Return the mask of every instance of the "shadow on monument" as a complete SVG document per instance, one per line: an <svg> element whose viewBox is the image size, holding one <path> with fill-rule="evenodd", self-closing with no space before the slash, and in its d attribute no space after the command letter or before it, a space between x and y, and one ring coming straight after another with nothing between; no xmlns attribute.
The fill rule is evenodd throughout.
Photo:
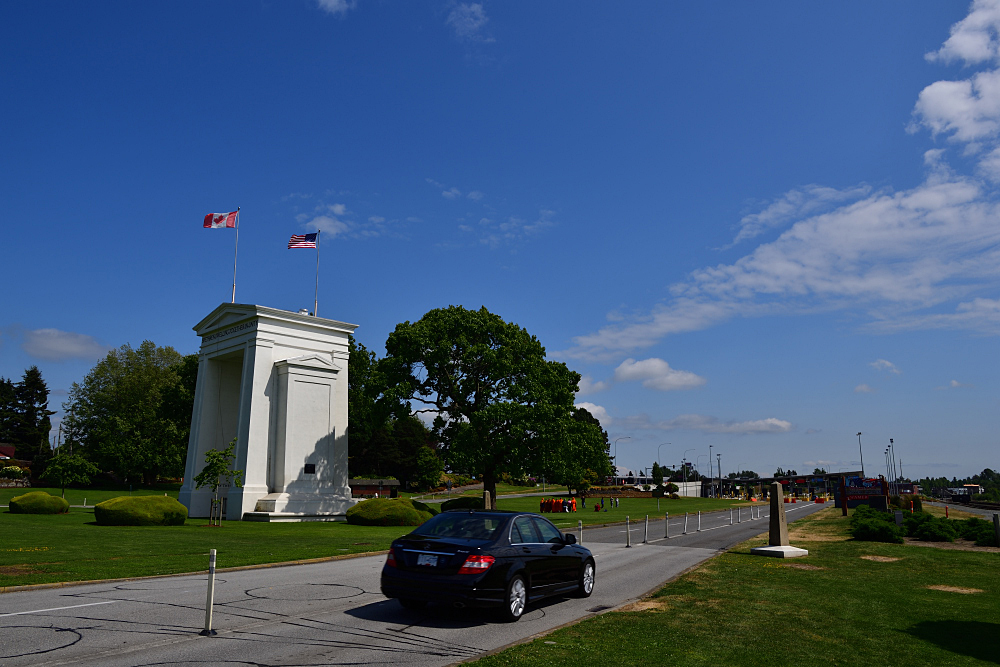
<svg viewBox="0 0 1000 667"><path fill-rule="evenodd" d="M967 620L944 620L942 621L923 621L912 626L905 631L913 637L932 643L943 649L989 663L1000 664L1000 624Z"/></svg>

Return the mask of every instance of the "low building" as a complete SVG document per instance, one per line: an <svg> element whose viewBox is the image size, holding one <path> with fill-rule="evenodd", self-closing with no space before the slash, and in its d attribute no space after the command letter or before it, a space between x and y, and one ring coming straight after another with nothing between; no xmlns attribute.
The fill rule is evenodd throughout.
<svg viewBox="0 0 1000 667"><path fill-rule="evenodd" d="M400 482L394 479L349 479L348 482L351 489L352 497L387 497L394 498L398 497Z"/></svg>

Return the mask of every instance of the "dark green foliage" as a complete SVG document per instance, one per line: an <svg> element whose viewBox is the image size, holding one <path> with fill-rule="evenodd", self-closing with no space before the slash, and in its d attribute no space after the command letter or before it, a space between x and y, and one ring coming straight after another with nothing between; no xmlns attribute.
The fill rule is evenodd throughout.
<svg viewBox="0 0 1000 667"><path fill-rule="evenodd" d="M584 480L590 472L601 474L597 467L609 466L602 431L587 420L575 419L573 401L581 377L561 363L546 361L544 346L524 329L482 308L478 312L455 306L429 311L419 321L399 323L386 342L387 357L381 363L397 395L421 404L423 410L436 413L433 432L446 448L446 461L452 470L467 474L482 474L484 486L495 502L497 482L504 473L517 477L528 471L553 479Z"/></svg>
<svg viewBox="0 0 1000 667"><path fill-rule="evenodd" d="M60 453L51 458L40 478L53 481L62 489L62 497L65 497L65 486L70 485L85 485L90 483L91 477L98 474L99 470L89 461L77 454L64 453L60 447Z"/></svg>
<svg viewBox="0 0 1000 667"><path fill-rule="evenodd" d="M956 521L952 522L960 538L966 540L973 541L978 546L1000 546L997 544L995 532L992 522L977 518L971 518L964 521Z"/></svg>
<svg viewBox="0 0 1000 667"><path fill-rule="evenodd" d="M441 511L437 506L431 505L426 504L415 500L410 500L414 508L421 512L429 512L432 516L437 514Z"/></svg>
<svg viewBox="0 0 1000 667"><path fill-rule="evenodd" d="M475 510L480 510L484 508L483 497L467 496L465 497L460 497L449 500L441 504L441 511L458 510L466 509Z"/></svg>
<svg viewBox="0 0 1000 667"><path fill-rule="evenodd" d="M175 499L164 496L122 496L99 503L95 506L95 517L98 525L113 526L182 526L187 518L188 511L186 507Z"/></svg>
<svg viewBox="0 0 1000 667"><path fill-rule="evenodd" d="M42 491L35 491L11 499L9 505L10 512L14 514L61 514L69 511L69 503L65 500Z"/></svg>
<svg viewBox="0 0 1000 667"><path fill-rule="evenodd" d="M159 347L150 341L144 341L137 349L127 345L112 351L94 366L81 383L72 385L69 400L64 406L67 413L67 445L96 463L105 471L113 472L123 481L153 484L159 475L175 477L182 475L187 446L197 368L197 356L183 357L171 347Z"/></svg>
<svg viewBox="0 0 1000 667"><path fill-rule="evenodd" d="M54 413L48 409L48 388L37 366L26 369L20 382L14 383L12 380L0 377L0 442L14 444L16 459L32 461L33 470L37 473L42 471L51 453L48 438L51 427L50 416Z"/></svg>
<svg viewBox="0 0 1000 667"><path fill-rule="evenodd" d="M349 509L346 515L348 524L367 526L419 526L434 515L426 505L402 498L390 499L378 498L361 501ZM418 505L426 509L419 509Z"/></svg>
<svg viewBox="0 0 1000 667"><path fill-rule="evenodd" d="M855 509L850 521L850 530L854 539L862 541L871 541L893 543L903 543L904 530L896 525L893 516L885 512L873 509L866 505L861 505Z"/></svg>
<svg viewBox="0 0 1000 667"><path fill-rule="evenodd" d="M939 541L953 542L958 535L955 526L956 522L943 518L938 518L926 513L904 514L904 525L907 535L923 541Z"/></svg>

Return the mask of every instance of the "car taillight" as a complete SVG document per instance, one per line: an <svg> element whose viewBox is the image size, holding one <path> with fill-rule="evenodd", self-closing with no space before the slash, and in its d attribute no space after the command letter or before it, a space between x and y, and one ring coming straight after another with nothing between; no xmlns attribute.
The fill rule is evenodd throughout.
<svg viewBox="0 0 1000 667"><path fill-rule="evenodd" d="M495 559L493 556L485 555L470 555L459 569L458 574L475 574L485 572L494 563Z"/></svg>
<svg viewBox="0 0 1000 667"><path fill-rule="evenodd" d="M387 555L387 559L385 565L389 567L397 567L396 561L393 548L390 549Z"/></svg>

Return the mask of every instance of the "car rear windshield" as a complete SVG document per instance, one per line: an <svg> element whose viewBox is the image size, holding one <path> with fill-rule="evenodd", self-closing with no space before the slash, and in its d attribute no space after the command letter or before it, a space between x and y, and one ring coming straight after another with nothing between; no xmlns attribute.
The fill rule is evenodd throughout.
<svg viewBox="0 0 1000 667"><path fill-rule="evenodd" d="M468 539L488 541L493 539L499 528L505 521L507 517L472 513L459 513L447 512L435 516L423 524L414 531L415 534L438 537Z"/></svg>

